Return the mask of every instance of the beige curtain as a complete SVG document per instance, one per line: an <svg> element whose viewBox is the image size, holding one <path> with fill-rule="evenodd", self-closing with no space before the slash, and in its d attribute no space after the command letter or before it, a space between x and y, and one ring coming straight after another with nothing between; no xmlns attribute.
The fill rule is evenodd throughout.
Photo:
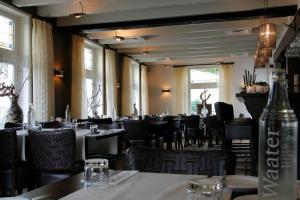
<svg viewBox="0 0 300 200"><path fill-rule="evenodd" d="M84 59L84 38L73 34L72 39L72 69L71 90L71 113L72 117L77 118L87 118L86 98L85 91L85 80L86 74L85 76Z"/></svg>
<svg viewBox="0 0 300 200"><path fill-rule="evenodd" d="M127 57L124 57L122 71L122 115L131 115L132 113L132 100L131 96L132 90L132 76L131 59Z"/></svg>
<svg viewBox="0 0 300 200"><path fill-rule="evenodd" d="M181 67L175 69L175 95L173 107L173 114L182 114L186 113L186 115L189 111L188 106L188 72L187 67Z"/></svg>
<svg viewBox="0 0 300 200"><path fill-rule="evenodd" d="M54 67L53 44L52 29L51 25L43 21L37 19L33 19L32 30L32 50L33 84L33 104L35 109L37 121L48 121L52 115L54 116L54 81L53 77Z"/></svg>
<svg viewBox="0 0 300 200"><path fill-rule="evenodd" d="M122 115L131 115L133 112L133 104L136 104L137 111L138 110L140 109L140 86L139 81L140 83L139 63L138 63L131 59L127 57L124 57L123 63L122 74Z"/></svg>
<svg viewBox="0 0 300 200"><path fill-rule="evenodd" d="M148 114L149 114L149 105L148 98L149 100L148 91L148 81L147 66L143 65L141 65L141 112L143 115Z"/></svg>
<svg viewBox="0 0 300 200"><path fill-rule="evenodd" d="M220 65L219 68L219 100L226 103L231 104L233 104L232 79L233 79L232 75L232 65L227 64L225 65Z"/></svg>
<svg viewBox="0 0 300 200"><path fill-rule="evenodd" d="M113 110L114 108L117 112L117 95L116 84L117 80L116 73L116 56L114 51L107 49L105 49L105 54L106 78L106 107L107 115L109 116L113 116Z"/></svg>

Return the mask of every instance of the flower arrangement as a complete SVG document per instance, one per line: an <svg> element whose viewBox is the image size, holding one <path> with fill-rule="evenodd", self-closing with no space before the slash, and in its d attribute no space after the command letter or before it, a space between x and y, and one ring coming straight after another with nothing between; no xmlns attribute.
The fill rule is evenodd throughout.
<svg viewBox="0 0 300 200"><path fill-rule="evenodd" d="M102 92L101 90L101 86L100 84L98 85L93 84L92 86L93 88L93 92L91 97L87 99L88 109L88 113L92 113L93 117L98 115L97 110L98 107L102 106L101 101Z"/></svg>

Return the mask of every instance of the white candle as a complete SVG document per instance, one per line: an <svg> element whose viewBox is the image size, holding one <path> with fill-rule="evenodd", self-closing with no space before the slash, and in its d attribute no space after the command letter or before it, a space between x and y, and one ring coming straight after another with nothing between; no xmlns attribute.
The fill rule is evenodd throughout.
<svg viewBox="0 0 300 200"><path fill-rule="evenodd" d="M298 86L299 84L299 74L295 74L294 77L294 86Z"/></svg>

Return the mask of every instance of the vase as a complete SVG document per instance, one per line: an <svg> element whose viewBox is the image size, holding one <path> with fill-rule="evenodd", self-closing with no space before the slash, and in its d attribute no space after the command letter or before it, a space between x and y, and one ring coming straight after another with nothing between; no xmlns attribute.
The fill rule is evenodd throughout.
<svg viewBox="0 0 300 200"><path fill-rule="evenodd" d="M11 104L7 111L6 120L5 120L6 122L17 123L23 123L23 112L21 108L18 103L18 96L13 96L11 97L10 98Z"/></svg>
<svg viewBox="0 0 300 200"><path fill-rule="evenodd" d="M203 102L202 104L201 115L204 117L206 117L208 113L208 109L206 107L206 102Z"/></svg>

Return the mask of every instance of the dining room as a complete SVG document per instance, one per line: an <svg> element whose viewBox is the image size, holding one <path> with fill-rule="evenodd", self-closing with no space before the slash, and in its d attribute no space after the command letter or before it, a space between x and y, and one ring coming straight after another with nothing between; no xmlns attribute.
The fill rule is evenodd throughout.
<svg viewBox="0 0 300 200"><path fill-rule="evenodd" d="M202 200L294 199L298 197L300 173L300 149L298 133L299 105L299 77L300 39L299 0L199 0L171 1L123 0L0 0L0 199L9 200L100 199L148 200L173 199Z"/></svg>

